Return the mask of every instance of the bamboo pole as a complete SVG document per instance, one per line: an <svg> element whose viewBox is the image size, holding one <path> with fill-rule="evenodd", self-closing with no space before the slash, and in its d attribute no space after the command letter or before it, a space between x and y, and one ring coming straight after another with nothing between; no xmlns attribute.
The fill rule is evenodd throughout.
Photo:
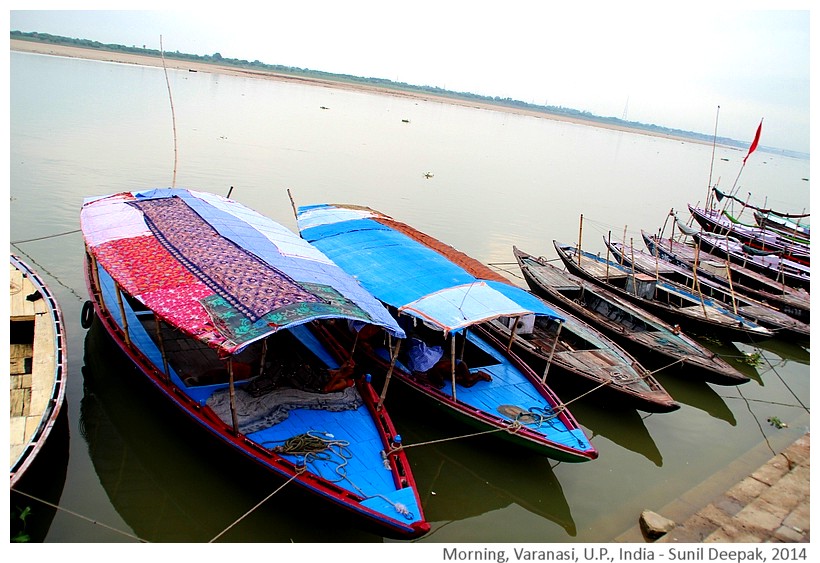
<svg viewBox="0 0 820 563"><path fill-rule="evenodd" d="M376 410L380 410L382 409L389 383L391 379L399 353L401 343L401 339L397 339L395 348L390 347L393 351L391 355L391 360L389 368L385 378L385 380Z"/></svg>
<svg viewBox="0 0 820 563"><path fill-rule="evenodd" d="M624 226L624 231L622 239L622 246L625 250L626 245L627 225ZM621 266L623 266L624 260L625 258L622 252L620 263Z"/></svg>
<svg viewBox="0 0 820 563"><path fill-rule="evenodd" d="M102 287L100 283L99 277L98 264L96 259L94 255L86 247L87 251L87 255L90 261L90 264L92 277L96 291L97 300L101 307L104 306L104 302L102 298Z"/></svg>
<svg viewBox="0 0 820 563"><path fill-rule="evenodd" d="M164 345L164 340L162 336L161 327L161 322L159 318L155 312L154 316L155 324L155 330L156 336L160 349L162 359L163 363L163 367L164 373L166 377L166 382L170 381L170 374L168 361Z"/></svg>
<svg viewBox="0 0 820 563"><path fill-rule="evenodd" d="M631 255L631 267L633 287L633 293L637 298L637 284L635 264L634 253L634 248L630 247ZM657 279L656 281L656 292L657 290Z"/></svg>
<svg viewBox="0 0 820 563"><path fill-rule="evenodd" d="M577 256L578 262L578 266L581 267L581 254L582 242L583 220L583 213L580 216L579 231L578 248Z"/></svg>
<svg viewBox="0 0 820 563"><path fill-rule="evenodd" d="M737 306L735 298L735 293L733 288L733 284L731 276L731 272L728 259L725 264L727 275L727 279L729 284L730 292L732 299L734 314L738 314Z"/></svg>
<svg viewBox="0 0 820 563"><path fill-rule="evenodd" d="M708 314L705 305L702 293L700 292L700 288L699 283L697 283L697 276L695 272L695 280L692 284L697 284L700 301L704 318L708 318ZM693 265L693 271L696 272L699 259L699 253L700 247L698 244L696 247L694 260Z"/></svg>
<svg viewBox="0 0 820 563"><path fill-rule="evenodd" d="M511 351L512 345L514 341L515 335L515 330L519 317L511 317L510 334L506 348L508 352Z"/></svg>
<svg viewBox="0 0 820 563"><path fill-rule="evenodd" d="M171 88L166 65L164 55L164 51L162 43L162 35L160 35L160 53L167 87L171 112L174 147L174 164L172 178L172 183L171 187L175 187L178 163L178 146L176 122Z"/></svg>
<svg viewBox="0 0 820 563"><path fill-rule="evenodd" d="M451 334L451 379L453 401L457 400L456 393L456 349L455 334Z"/></svg>
<svg viewBox="0 0 820 563"><path fill-rule="evenodd" d="M558 327L552 347L541 379L541 383L546 384L548 374L554 355L559 339L560 335L563 325L563 321L558 321Z"/></svg>
<svg viewBox="0 0 820 563"><path fill-rule="evenodd" d="M122 321L125 341L127 345L131 345L128 322L125 312L122 296L121 290L119 284L115 282L115 288L117 300Z"/></svg>
<svg viewBox="0 0 820 563"><path fill-rule="evenodd" d="M297 209L293 198L290 190L288 187L287 192L291 205L294 216L294 217L298 219Z"/></svg>
<svg viewBox="0 0 820 563"><path fill-rule="evenodd" d="M714 134L713 135L712 152L710 164L710 169L707 190L706 207L709 208L710 202L712 195L712 177L714 166L714 162L716 143L718 124L720 109L719 104L716 111L715 126Z"/></svg>
<svg viewBox="0 0 820 563"><path fill-rule="evenodd" d="M228 360L229 386L229 394L233 428L234 433L238 435L238 419L236 411L235 396L235 390L233 366L233 359L231 356Z"/></svg>
<svg viewBox="0 0 820 563"><path fill-rule="evenodd" d="M608 231L607 249L606 264L606 273L605 278L607 284L609 281L609 270L610 262L609 257L610 253L611 235L611 231L612 230Z"/></svg>

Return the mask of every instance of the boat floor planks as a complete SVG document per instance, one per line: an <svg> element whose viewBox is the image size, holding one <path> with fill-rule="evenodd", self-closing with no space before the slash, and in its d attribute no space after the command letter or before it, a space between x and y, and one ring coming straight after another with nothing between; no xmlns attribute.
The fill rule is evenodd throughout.
<svg viewBox="0 0 820 563"><path fill-rule="evenodd" d="M12 488L22 476L44 444L62 406L65 390L65 337L61 313L58 305L43 282L31 268L11 254L9 274L10 290L9 312L10 320L10 369L9 376L10 398L9 437L11 482Z"/></svg>

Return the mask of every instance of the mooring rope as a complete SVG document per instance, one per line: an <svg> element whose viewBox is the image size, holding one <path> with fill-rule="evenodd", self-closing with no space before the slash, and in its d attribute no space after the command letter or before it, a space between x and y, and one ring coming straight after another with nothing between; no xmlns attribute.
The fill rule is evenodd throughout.
<svg viewBox="0 0 820 563"><path fill-rule="evenodd" d="M81 232L81 229L75 229L73 230L67 231L60 233L27 239L15 241L10 242L11 245L16 246L16 245L50 239L76 233Z"/></svg>
<svg viewBox="0 0 820 563"><path fill-rule="evenodd" d="M283 484L250 509L209 541L208 543L213 543L226 533L245 518L280 491L291 482L296 479L299 475L305 471L304 467L297 469L297 472Z"/></svg>
<svg viewBox="0 0 820 563"><path fill-rule="evenodd" d="M127 532L113 527L88 517L65 508L17 489L12 488L11 490L18 494L24 496L58 510L79 518L95 525L100 526L114 532L133 539L143 543L149 543L145 540Z"/></svg>

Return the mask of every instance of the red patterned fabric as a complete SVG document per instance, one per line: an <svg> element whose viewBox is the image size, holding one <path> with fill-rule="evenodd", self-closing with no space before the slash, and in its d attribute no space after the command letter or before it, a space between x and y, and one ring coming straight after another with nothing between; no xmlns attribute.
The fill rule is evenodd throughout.
<svg viewBox="0 0 820 563"><path fill-rule="evenodd" d="M94 249L95 254L114 278L118 280L127 293L137 296L156 290L184 286L202 285L194 275L185 268L152 236L144 236L117 240L104 243Z"/></svg>

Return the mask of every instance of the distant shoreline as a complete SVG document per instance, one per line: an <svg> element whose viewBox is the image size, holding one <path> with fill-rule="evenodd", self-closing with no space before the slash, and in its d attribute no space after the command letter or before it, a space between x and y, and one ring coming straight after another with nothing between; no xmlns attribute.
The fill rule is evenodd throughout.
<svg viewBox="0 0 820 563"><path fill-rule="evenodd" d="M232 66L165 58L164 63L167 68L271 80L308 84L322 87L375 93L385 95L429 101L493 111L516 114L613 130L698 144L711 144L697 139L649 131L641 129L572 117L493 104L388 88L308 77L302 77L268 71L242 69ZM60 45L34 41L11 39L10 50L15 51L145 66L163 67L163 62L161 58L150 56Z"/></svg>

